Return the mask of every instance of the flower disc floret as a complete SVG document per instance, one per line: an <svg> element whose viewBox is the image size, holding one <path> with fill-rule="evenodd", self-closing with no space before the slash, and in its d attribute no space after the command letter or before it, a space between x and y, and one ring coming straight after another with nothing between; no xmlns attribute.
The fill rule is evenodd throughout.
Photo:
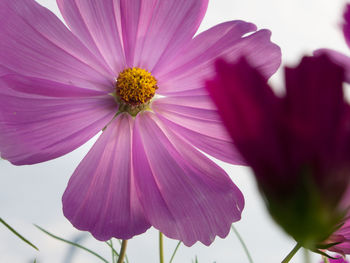
<svg viewBox="0 0 350 263"><path fill-rule="evenodd" d="M120 73L117 79L116 88L116 93L120 100L130 105L136 106L147 103L155 94L156 89L158 89L157 84L157 80L153 77L151 73L143 69L134 67L126 69Z"/></svg>

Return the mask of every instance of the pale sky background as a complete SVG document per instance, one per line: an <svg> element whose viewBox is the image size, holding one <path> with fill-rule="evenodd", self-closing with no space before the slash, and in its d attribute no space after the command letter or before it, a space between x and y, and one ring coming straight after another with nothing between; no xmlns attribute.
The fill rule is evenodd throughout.
<svg viewBox="0 0 350 263"><path fill-rule="evenodd" d="M66 263L65 257L70 247L47 236L35 228L32 224L37 224L56 234L69 239L74 239L80 232L74 229L62 214L61 197L71 174L93 143L94 139L72 153L58 159L37 165L17 167L5 161L0 161L0 216L40 248L40 252L35 251L9 232L6 228L0 225L0 263L30 263L36 258L38 263ZM283 64L294 65L298 62L303 54L311 54L313 50L324 47L336 49L350 55L350 51L345 44L340 27L345 0L211 0L206 16L200 29L202 31L221 22L238 19L255 23L260 28L269 28L272 32L272 40L281 47L283 55ZM246 205L241 222L234 224L247 243L255 263L269 263L280 262L294 246L294 242L275 224L267 213L256 188L254 180L248 168L232 166L219 162L245 195ZM197 254L200 263L244 263L248 261L235 235L232 233L225 239L218 238L209 248L199 244L189 248L181 246L174 261L178 263L191 263ZM130 263L158 262L158 234L153 228L145 234L134 238L129 242L128 253ZM95 250L110 260L110 251L106 245L95 240L89 234L82 244ZM71 263L91 263L100 261L83 251L77 251ZM165 243L167 263L177 242L166 238ZM40 0L39 2L59 15L55 0ZM281 84L281 70L271 79L274 84ZM303 254L301 251L291 262L298 263L303 261ZM319 262L320 257L314 255L311 262Z"/></svg>

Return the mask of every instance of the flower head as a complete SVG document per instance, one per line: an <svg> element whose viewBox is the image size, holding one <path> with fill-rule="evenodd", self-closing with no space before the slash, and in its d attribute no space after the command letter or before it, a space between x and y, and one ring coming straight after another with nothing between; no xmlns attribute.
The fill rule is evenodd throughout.
<svg viewBox="0 0 350 263"><path fill-rule="evenodd" d="M224 161L239 164L243 163L232 144L204 87L204 78L213 75L213 62L219 55L233 62L241 54L247 54L251 63L263 70L265 76L269 76L278 68L280 61L280 49L270 42L270 32L266 30L256 31L255 25L241 21L232 21L220 24L194 37L207 8L208 0L56 0L68 28L52 13L32 0L2 0L0 4L0 138L0 155L17 165L32 164L49 160L63 155L77 148L102 130L102 134L74 172L63 196L63 212L76 228L90 231L98 240L107 240L112 237L128 239L154 226L168 236L183 241L187 246L199 241L209 245L217 235L223 237L228 234L231 223L240 219L244 203L243 196L224 171L202 153L206 153Z"/></svg>
<svg viewBox="0 0 350 263"><path fill-rule="evenodd" d="M343 76L343 69L332 62L327 56L305 57L297 68L285 68L286 94L282 97L276 95L268 85L261 73L252 67L243 59L233 64L219 62L217 66L217 77L206 84L218 107L225 124L244 160L252 167L270 213L279 224L304 247L316 249L344 222L349 205L346 194L350 179L350 156L349 152L350 132L349 106L345 101L342 88Z"/></svg>

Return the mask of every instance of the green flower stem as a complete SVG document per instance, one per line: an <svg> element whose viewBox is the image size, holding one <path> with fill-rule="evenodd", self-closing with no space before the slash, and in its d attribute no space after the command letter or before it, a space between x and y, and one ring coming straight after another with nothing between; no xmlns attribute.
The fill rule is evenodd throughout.
<svg viewBox="0 0 350 263"><path fill-rule="evenodd" d="M286 263L290 262L290 261L297 252L301 247L302 246L298 243L297 243L290 253L287 255L281 263Z"/></svg>
<svg viewBox="0 0 350 263"><path fill-rule="evenodd" d="M9 225L1 218L0 217L0 222L6 227L14 234L18 237L23 241L38 251L40 250L33 244L25 238Z"/></svg>
<svg viewBox="0 0 350 263"><path fill-rule="evenodd" d="M127 244L127 240L123 240L121 246L120 252L119 253L119 257L117 263L123 263L124 261L125 256L126 252Z"/></svg>
<svg viewBox="0 0 350 263"><path fill-rule="evenodd" d="M169 262L169 263L173 263L172 262L175 256L178 249L182 242L180 241L179 241L173 253Z"/></svg>
<svg viewBox="0 0 350 263"><path fill-rule="evenodd" d="M231 227L235 234L239 240L247 256L250 263L253 263L253 261L249 251L244 241L241 236L237 230L232 223Z"/></svg>
<svg viewBox="0 0 350 263"><path fill-rule="evenodd" d="M163 242L163 235L159 230L159 257L160 263L164 263L164 257Z"/></svg>

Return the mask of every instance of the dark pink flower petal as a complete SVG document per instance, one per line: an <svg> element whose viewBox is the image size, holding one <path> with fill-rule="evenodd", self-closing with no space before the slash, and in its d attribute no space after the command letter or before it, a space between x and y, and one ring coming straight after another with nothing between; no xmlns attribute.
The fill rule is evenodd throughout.
<svg viewBox="0 0 350 263"><path fill-rule="evenodd" d="M103 60L90 52L65 26L55 15L48 10L32 0L12 1L14 0L4 0L0 2L0 65L18 73L24 75L46 79L70 85L97 90L106 90L110 91L113 87L114 76L107 68Z"/></svg>
<svg viewBox="0 0 350 263"><path fill-rule="evenodd" d="M236 146L248 164L253 168L257 175L270 183L274 185L279 183L284 178L273 178L276 170L282 173L285 172L284 154L280 144L278 120L282 110L280 98L276 97L266 82L266 79L255 69L244 60L241 60L234 64L230 65L221 61L217 63L217 74L216 78L207 83L207 87L212 97L227 128L233 139Z"/></svg>
<svg viewBox="0 0 350 263"><path fill-rule="evenodd" d="M25 77L18 75L6 75L1 78L0 83L0 102L1 106L0 119L0 142L1 156L6 159L17 165L30 164L46 161L63 155L75 149L87 141L100 131L112 118L117 111L117 107L112 96L106 95L102 92L93 91L88 89L83 89L46 80Z"/></svg>
<svg viewBox="0 0 350 263"><path fill-rule="evenodd" d="M324 173L328 163L338 163L339 154L343 154L345 152L338 152L344 142L341 133L343 126L343 119L345 111L345 104L342 87L343 77L343 69L331 62L329 58L325 56L318 57L305 57L297 68L286 68L286 91L285 104L288 123L288 129L290 133L289 143L290 147L291 160L294 167L299 167L313 159L319 160L320 164L324 166ZM328 187L330 182L325 182ZM321 176L320 170L317 175ZM335 180L333 173L332 180Z"/></svg>
<svg viewBox="0 0 350 263"><path fill-rule="evenodd" d="M350 228L349 223L344 223L346 224L337 231L330 237L330 241L335 242L340 242L340 244L338 244L329 248L328 250L339 253L344 254L350 254Z"/></svg>
<svg viewBox="0 0 350 263"><path fill-rule="evenodd" d="M350 57L337 51L329 49L319 49L314 52L314 55L317 56L325 55L329 56L332 60L334 62L339 65L343 67L345 71L345 78L346 82L350 83Z"/></svg>
<svg viewBox="0 0 350 263"><path fill-rule="evenodd" d="M113 237L124 239L128 239L135 235L145 232L151 226L144 217L143 212L136 194L134 184L134 175L132 167L132 133L134 121L129 114L121 114L112 122L108 126L75 171L70 180L67 188L63 196L63 208L64 214L77 229L90 231L97 240L108 240Z"/></svg>
<svg viewBox="0 0 350 263"><path fill-rule="evenodd" d="M215 106L208 95L200 95L196 96L183 96L179 97L173 96L156 100L152 105L152 109L159 115L158 117L169 127L175 132L188 140L193 145L197 147L201 150L223 161L236 164L243 164L242 158L240 156L235 150L232 140L226 130L218 114Z"/></svg>
<svg viewBox="0 0 350 263"><path fill-rule="evenodd" d="M58 0L58 4L63 15L68 24L75 34L95 52L100 52L116 72L122 70L121 66L137 66L151 71L159 61L168 60L181 50L184 44L190 41L197 30L207 8L208 1L192 0L179 0L170 2L166 1L148 0L123 0L119 1L107 0L102 1L96 0L89 0L85 1L75 0ZM124 49L125 55L121 55Z"/></svg>
<svg viewBox="0 0 350 263"><path fill-rule="evenodd" d="M244 204L243 196L224 171L203 155L164 126L153 113L145 112L136 117L133 146L133 160L135 172L135 181L137 192L147 218L152 225L169 237L181 240L188 247L198 241L208 245L213 242L215 236L225 237L228 233L232 222L239 220Z"/></svg>
<svg viewBox="0 0 350 263"><path fill-rule="evenodd" d="M345 10L344 15L343 32L347 45L350 47L350 4L347 4Z"/></svg>
<svg viewBox="0 0 350 263"><path fill-rule="evenodd" d="M279 68L281 53L279 47L270 41L270 33L267 29L254 32L256 29L255 25L241 21L232 21L220 24L198 35L190 43L175 60L161 67L157 67L154 72L159 81L159 88L158 92L161 94L169 94L179 92L186 92L190 91L194 92L198 89L203 89L204 86L203 80L213 77L215 70L213 65L215 60L220 57L224 58L229 61L235 61L243 55L246 55L249 61L256 67L262 70L267 78ZM251 35L243 36L249 33Z"/></svg>

